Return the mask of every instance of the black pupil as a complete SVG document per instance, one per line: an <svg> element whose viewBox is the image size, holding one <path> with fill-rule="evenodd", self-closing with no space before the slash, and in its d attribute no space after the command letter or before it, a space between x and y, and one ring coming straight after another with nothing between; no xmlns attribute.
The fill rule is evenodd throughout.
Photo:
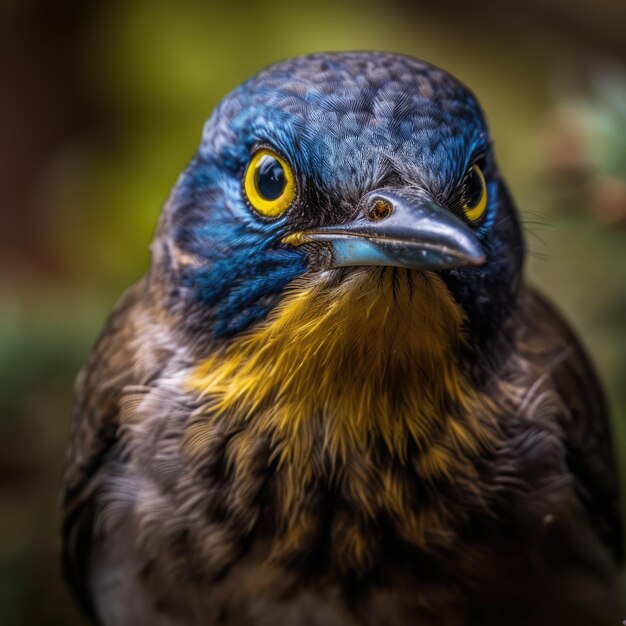
<svg viewBox="0 0 626 626"><path fill-rule="evenodd" d="M285 173L281 165L276 158L267 155L262 157L256 169L255 178L256 186L259 193L265 200L274 200L280 197L284 189L286 182Z"/></svg>
<svg viewBox="0 0 626 626"><path fill-rule="evenodd" d="M476 207L479 203L481 199L483 190L480 176L474 168L472 168L467 175L465 187L465 205L470 208Z"/></svg>

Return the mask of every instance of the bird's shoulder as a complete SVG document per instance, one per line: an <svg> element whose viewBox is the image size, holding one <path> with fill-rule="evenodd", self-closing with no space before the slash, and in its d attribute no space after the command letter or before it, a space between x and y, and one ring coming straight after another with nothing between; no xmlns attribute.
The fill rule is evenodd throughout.
<svg viewBox="0 0 626 626"><path fill-rule="evenodd" d="M546 380L557 397L560 408L554 416L562 433L567 465L574 479L578 494L585 507L596 530L617 557L621 557L621 525L619 513L618 475L612 444L610 423L602 388L590 359L573 330L554 306L535 288L525 287L520 297L519 320L516 345L523 359Z"/></svg>
<svg viewBox="0 0 626 626"><path fill-rule="evenodd" d="M98 486L98 477L114 449L118 436L120 405L126 389L142 384L161 368L168 358L164 350L160 352L152 346L156 343L145 340L153 318L147 282L144 277L127 290L110 314L87 360L78 375L75 388L76 400L71 424L69 442L62 477L59 506L61 522L62 545L65 573L89 609L85 578L95 504L94 493Z"/></svg>
<svg viewBox="0 0 626 626"><path fill-rule="evenodd" d="M75 385L75 403L70 438L63 478L63 501L71 499L72 494L81 484L89 473L86 465L97 456L97 452L111 436L108 431L115 430L117 400L122 388L131 380L135 358L135 348L133 344L134 326L133 319L140 303L143 289L143 280L134 285L125 293L107 319L86 362L78 374Z"/></svg>

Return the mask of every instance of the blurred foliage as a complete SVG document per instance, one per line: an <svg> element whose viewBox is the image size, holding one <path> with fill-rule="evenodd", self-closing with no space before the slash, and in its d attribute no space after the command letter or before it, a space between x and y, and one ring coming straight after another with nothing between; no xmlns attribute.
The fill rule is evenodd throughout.
<svg viewBox="0 0 626 626"><path fill-rule="evenodd" d="M488 1L480 12L459 2L428 8L401 2L292 3L286 1L212 4L198 0L138 0L83 3L67 1L52 9L43 2L15 2L0 15L7 28L0 70L9 88L0 109L0 133L9 141L0 217L9 225L0 229L0 253L7 257L0 267L0 471L0 624L82 624L60 577L56 553L55 498L71 410L73 378L118 294L147 268L150 238L161 206L177 176L196 149L203 122L221 97L243 80L274 60L318 50L383 49L416 55L448 69L476 91L488 115L500 164L512 187L528 231L530 276L559 304L586 340L609 392L623 469L626 451L626 232L584 208L594 204L588 181L623 180L626 170L625 71L622 58L608 63L595 51L604 49L602 11L608 0L588 8L583 4L567 5L570 32L510 22ZM561 88L561 68L575 69L581 56L596 56L595 81L574 90ZM592 11L595 37L580 48L578 24L585 24L585 11ZM606 30L614 33L614 12L607 7Z"/></svg>
<svg viewBox="0 0 626 626"><path fill-rule="evenodd" d="M601 222L623 228L626 224L626 75L623 67L606 63L602 64L594 63L583 72L579 72L577 85L570 79L552 112L544 130L544 145L546 156L546 172L553 177L554 188L570 198L570 203L562 203L571 212L573 208L590 212Z"/></svg>

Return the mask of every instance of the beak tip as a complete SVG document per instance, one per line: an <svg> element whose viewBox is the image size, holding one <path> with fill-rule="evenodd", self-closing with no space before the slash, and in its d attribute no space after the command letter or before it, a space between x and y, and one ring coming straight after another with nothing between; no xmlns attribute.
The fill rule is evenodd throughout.
<svg viewBox="0 0 626 626"><path fill-rule="evenodd" d="M486 255L478 239L468 233L451 233L449 240L442 250L440 265L440 269L450 269L466 267L477 267L483 265L486 261Z"/></svg>
<svg viewBox="0 0 626 626"><path fill-rule="evenodd" d="M468 257L468 263L473 266L478 266L482 265L486 262L486 258L485 254L482 252L478 254L474 254Z"/></svg>

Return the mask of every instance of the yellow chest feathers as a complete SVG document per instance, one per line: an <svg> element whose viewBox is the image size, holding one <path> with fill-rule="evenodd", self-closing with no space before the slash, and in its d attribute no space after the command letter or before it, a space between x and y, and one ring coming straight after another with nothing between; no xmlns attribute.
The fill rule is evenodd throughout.
<svg viewBox="0 0 626 626"><path fill-rule="evenodd" d="M266 476L267 452L274 469L271 476L272 514L277 531L273 538L270 559L289 562L315 549L320 536L327 536L331 547L328 557L340 571L367 571L385 551L381 525L385 519L391 532L410 545L426 550L449 545L456 521L439 499L431 497L442 481L457 483L465 501L484 506L473 458L495 442L495 432L489 398L479 396L465 378L459 366L463 316L437 275L388 270L378 271L356 270L339 282L331 273L325 280L312 276L298 280L267 321L197 365L187 382L187 390L200 399L200 408L186 423L184 449L191 468L223 454L229 481L227 501L241 520L241 511L249 511ZM335 511L330 519L324 512L329 505Z"/></svg>
<svg viewBox="0 0 626 626"><path fill-rule="evenodd" d="M188 452L200 451L212 421L227 419L240 423L251 443L257 435L268 438L280 463L304 465L310 462L314 447L321 445L331 465L347 460L354 451L364 452L379 442L392 455L404 463L411 449L419 451L420 472L429 477L449 472L456 452L475 453L490 437L480 414L485 412L484 398L478 398L459 368L459 350L464 340L462 332L463 315L438 275L388 269L384 270L355 270L339 282L331 273L325 278L305 277L293 284L290 291L265 322L208 357L196 367L187 383L189 390L203 398L205 418L189 425L186 440Z"/></svg>

